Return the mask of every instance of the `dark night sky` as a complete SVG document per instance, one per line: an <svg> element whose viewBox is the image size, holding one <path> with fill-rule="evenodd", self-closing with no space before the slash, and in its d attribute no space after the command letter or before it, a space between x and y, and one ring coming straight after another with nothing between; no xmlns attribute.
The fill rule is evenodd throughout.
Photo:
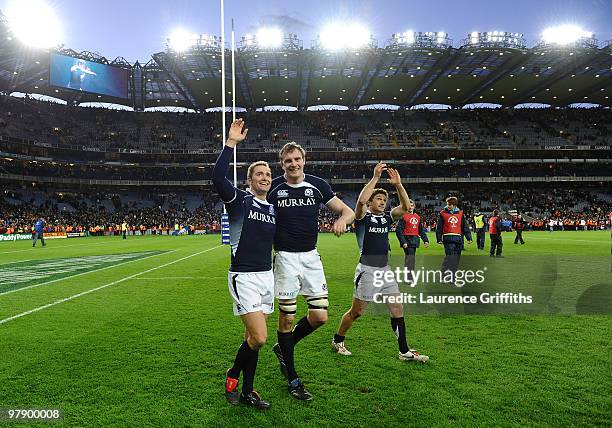
<svg viewBox="0 0 612 428"><path fill-rule="evenodd" d="M566 23L574 23L595 34L600 42L612 39L612 0L463 0L418 1L406 0L351 0L265 1L225 0L227 41L231 16L235 18L237 38L265 24L276 25L296 33L306 47L310 47L311 41L326 23L335 19L359 21L372 31L379 45L383 46L392 33L410 29L416 31L446 31L454 41L454 47L470 32L499 30L524 33L529 47L533 45L542 30L548 26ZM90 1L74 0L50 0L62 22L65 46L77 51L88 50L96 52L110 59L121 55L131 62L138 60L146 63L152 53L165 49L165 39L173 28L180 26L197 33L220 35L219 0L206 0L142 1L118 0ZM4 10L8 0L0 0L0 10Z"/></svg>

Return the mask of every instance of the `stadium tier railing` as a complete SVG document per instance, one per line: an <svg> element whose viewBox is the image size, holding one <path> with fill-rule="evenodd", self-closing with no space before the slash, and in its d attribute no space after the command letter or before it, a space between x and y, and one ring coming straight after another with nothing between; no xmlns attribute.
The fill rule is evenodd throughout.
<svg viewBox="0 0 612 428"><path fill-rule="evenodd" d="M0 179L34 182L62 184L68 184L97 186L164 186L168 187L179 186L212 186L212 180L198 180L186 181L170 180L166 181L162 180L118 180L84 179L50 177L0 173ZM421 178L407 178L403 179L403 183L414 184L447 183L509 183L528 182L541 183L564 182L612 182L612 176L589 176L585 177L567 176L541 177L524 177L518 176L516 177L445 177ZM370 178L363 178L343 179L333 178L328 180L331 184L363 184L368 182Z"/></svg>

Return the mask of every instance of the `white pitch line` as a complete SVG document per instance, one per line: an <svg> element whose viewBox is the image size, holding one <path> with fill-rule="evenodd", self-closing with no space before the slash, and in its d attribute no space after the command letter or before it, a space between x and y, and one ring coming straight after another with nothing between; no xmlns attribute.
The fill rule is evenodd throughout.
<svg viewBox="0 0 612 428"><path fill-rule="evenodd" d="M177 276L175 277L160 277L140 278L134 278L137 280L165 280L184 279L203 279L201 278L192 276L188 276L182 277ZM208 278L212 278L209 276L205 277Z"/></svg>
<svg viewBox="0 0 612 428"><path fill-rule="evenodd" d="M608 244L611 242L599 240L584 240L580 239L564 238L557 238L552 236L550 237L534 236L524 235L525 238L532 239L544 239L554 241L561 241L580 242L593 243L604 244Z"/></svg>
<svg viewBox="0 0 612 428"><path fill-rule="evenodd" d="M126 281L141 275L147 273L157 270L190 258L223 246L222 244L214 247L201 251L192 254L164 264L123 278L101 286L79 293L33 309L4 319L0 320L0 325L33 313L43 310L61 303L69 301L88 294Z"/></svg>
<svg viewBox="0 0 612 428"><path fill-rule="evenodd" d="M177 249L175 249L152 255L141 258L136 258L112 265L111 265L93 270L87 271L72 275L55 279L48 281L24 287L15 289L0 293L0 297L13 293L18 292L37 287L61 281L96 272L115 267L140 260L144 260L151 257L167 254L177 251Z"/></svg>
<svg viewBox="0 0 612 428"><path fill-rule="evenodd" d="M105 244L116 243L115 241L106 241L108 242L104 242L90 243L92 242L72 245L64 245L54 246L51 248L58 248L67 249L79 246L88 245L101 245ZM0 252L0 254L7 254L20 252L31 251L38 251L32 248L34 247L28 247L30 248L20 250L8 251L4 252ZM39 248L41 247L36 247Z"/></svg>

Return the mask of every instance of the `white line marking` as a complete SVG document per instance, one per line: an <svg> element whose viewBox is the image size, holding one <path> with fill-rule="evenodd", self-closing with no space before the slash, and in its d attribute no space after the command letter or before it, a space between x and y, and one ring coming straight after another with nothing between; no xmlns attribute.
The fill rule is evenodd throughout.
<svg viewBox="0 0 612 428"><path fill-rule="evenodd" d="M554 241L561 241L582 242L592 243L605 244L603 243L607 244L610 242L599 240L584 240L580 239L564 238L549 237L535 236L524 235L525 238L532 239L544 239Z"/></svg>
<svg viewBox="0 0 612 428"><path fill-rule="evenodd" d="M60 248L65 249L86 245L100 245L107 244L116 243L116 241L109 241L107 242L86 243L71 245L61 245L51 247L53 248ZM8 251L4 252L0 252L0 254L5 254L21 252L30 251L38 251L32 247L28 247L30 248L20 250ZM41 247L37 247L35 248L39 248Z"/></svg>
<svg viewBox="0 0 612 428"><path fill-rule="evenodd" d="M185 279L203 279L203 277L186 276L184 277L177 276L175 277L156 277L136 278L133 279L137 280L166 280ZM210 276L206 276L206 278L211 278Z"/></svg>
<svg viewBox="0 0 612 428"><path fill-rule="evenodd" d="M27 315L40 311L64 302L69 301L88 294L126 281L136 277L168 266L190 258L223 246L222 244L214 247L201 251L192 254L164 264L123 278L101 286L79 293L33 309L4 319L0 320L0 325Z"/></svg>
<svg viewBox="0 0 612 428"><path fill-rule="evenodd" d="M188 276L180 277L182 276L170 277L154 277L138 278L134 278L134 280L165 280L188 279L200 280L217 279L227 279L227 276L210 276L206 275L208 276L203 276L199 277L195 276Z"/></svg>
<svg viewBox="0 0 612 428"><path fill-rule="evenodd" d="M1 263L0 266L19 263L24 263L26 262L38 260L39 259L26 259L24 260L13 261L11 262ZM41 259L39 260L43 260L45 259Z"/></svg>
<svg viewBox="0 0 612 428"><path fill-rule="evenodd" d="M151 257L167 254L177 251L176 249L174 250L166 251L162 253L152 255L141 258L135 258L127 261L93 270L89 271L82 272L77 274L56 279L12 290L0 293L0 297L9 294L53 283L64 280L73 278L87 274L101 271L107 269L112 268L135 261L144 260Z"/></svg>

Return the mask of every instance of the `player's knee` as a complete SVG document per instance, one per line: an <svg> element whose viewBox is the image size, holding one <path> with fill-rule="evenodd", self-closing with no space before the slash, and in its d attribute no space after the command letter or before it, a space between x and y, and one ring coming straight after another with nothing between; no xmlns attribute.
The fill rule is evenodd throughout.
<svg viewBox="0 0 612 428"><path fill-rule="evenodd" d="M350 311L351 315L353 319L356 319L362 316L365 312L365 308L361 307L352 307Z"/></svg>
<svg viewBox="0 0 612 428"><path fill-rule="evenodd" d="M328 318L327 310L317 310L315 311L309 311L308 321L313 328L318 328L325 324L327 322Z"/></svg>
<svg viewBox="0 0 612 428"><path fill-rule="evenodd" d="M389 309L390 315L394 318L398 318L403 317L403 306L400 304L391 304L389 305Z"/></svg>
<svg viewBox="0 0 612 428"><path fill-rule="evenodd" d="M267 331L263 331L261 332L257 332L250 334L248 341L250 347L254 350L258 350L265 345L265 344L267 340Z"/></svg>

